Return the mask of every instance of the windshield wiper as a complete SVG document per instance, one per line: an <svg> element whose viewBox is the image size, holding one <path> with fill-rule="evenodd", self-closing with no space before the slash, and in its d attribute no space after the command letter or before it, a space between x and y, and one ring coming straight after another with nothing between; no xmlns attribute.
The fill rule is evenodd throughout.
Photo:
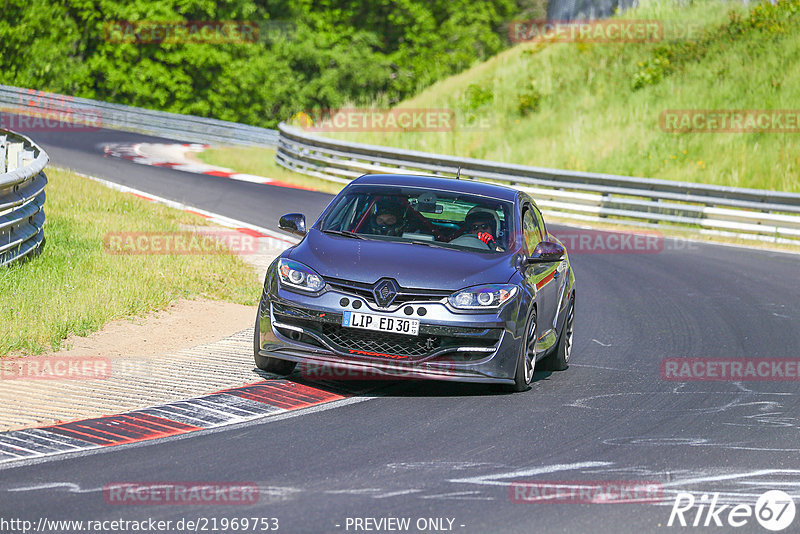
<svg viewBox="0 0 800 534"><path fill-rule="evenodd" d="M399 242L411 244L421 245L431 247L448 249L453 251L453 248L444 245L429 241L425 240L404 240Z"/></svg>
<svg viewBox="0 0 800 534"><path fill-rule="evenodd" d="M364 237L356 233L348 231L332 230L322 230L322 232L327 234L353 238L358 239L365 239Z"/></svg>

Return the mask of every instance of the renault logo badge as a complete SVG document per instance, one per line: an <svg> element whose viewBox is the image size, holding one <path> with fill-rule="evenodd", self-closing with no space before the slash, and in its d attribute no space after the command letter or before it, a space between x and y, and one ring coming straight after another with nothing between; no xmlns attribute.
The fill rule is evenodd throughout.
<svg viewBox="0 0 800 534"><path fill-rule="evenodd" d="M373 295L378 306L384 308L390 306L399 291L399 287L395 281L391 279L383 279L376 283L373 289Z"/></svg>

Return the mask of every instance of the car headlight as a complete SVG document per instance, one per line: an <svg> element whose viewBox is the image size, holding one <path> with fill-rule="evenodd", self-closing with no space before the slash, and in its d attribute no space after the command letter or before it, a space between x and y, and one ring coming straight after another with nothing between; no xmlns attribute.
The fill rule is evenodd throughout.
<svg viewBox="0 0 800 534"><path fill-rule="evenodd" d="M457 291L447 298L451 306L457 309L466 309L470 310L483 309L497 309L516 295L518 289L515 285L491 284L492 285L477 286Z"/></svg>
<svg viewBox="0 0 800 534"><path fill-rule="evenodd" d="M279 278L281 283L291 288L297 289L309 292L316 292L322 289L326 285L321 276L312 269L301 263L286 259L280 259L278 269Z"/></svg>

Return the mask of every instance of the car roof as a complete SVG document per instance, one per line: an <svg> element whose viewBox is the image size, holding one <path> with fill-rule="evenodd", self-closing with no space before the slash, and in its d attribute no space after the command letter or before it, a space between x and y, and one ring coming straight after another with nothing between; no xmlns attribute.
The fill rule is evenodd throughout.
<svg viewBox="0 0 800 534"><path fill-rule="evenodd" d="M485 183L472 180L427 176L395 174L366 174L350 182L354 185L382 185L436 189L483 196L513 202L517 198L518 191L509 187Z"/></svg>

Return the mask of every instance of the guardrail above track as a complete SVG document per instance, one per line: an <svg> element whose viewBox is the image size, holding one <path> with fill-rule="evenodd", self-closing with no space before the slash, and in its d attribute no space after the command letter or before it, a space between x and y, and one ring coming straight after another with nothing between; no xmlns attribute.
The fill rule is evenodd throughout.
<svg viewBox="0 0 800 534"><path fill-rule="evenodd" d="M241 145L266 145L273 146L277 143L278 131L226 121L152 110L9 86L0 85L0 106L5 112L22 113L30 118L16 119L21 128L3 122L5 126L18 130L31 131L24 125L29 125L33 129L47 129L49 124L60 124L61 129L69 129L72 123L76 132L104 128L119 129L184 141L203 143L217 143Z"/></svg>
<svg viewBox="0 0 800 534"><path fill-rule="evenodd" d="M505 183L530 193L545 213L563 218L581 221L605 221L617 224L656 228L670 226L707 233L773 242L800 244L800 194L654 179L552 169L465 158L350 142L321 137L281 123L276 159L277 163L296 172L344 183L366 173L422 172L442 176L453 176L461 167L461 177Z"/></svg>
<svg viewBox="0 0 800 534"><path fill-rule="evenodd" d="M43 209L47 180L44 169L49 160L47 154L28 137L5 130L0 130L0 266L38 252L44 244L44 230L45 214Z"/></svg>

